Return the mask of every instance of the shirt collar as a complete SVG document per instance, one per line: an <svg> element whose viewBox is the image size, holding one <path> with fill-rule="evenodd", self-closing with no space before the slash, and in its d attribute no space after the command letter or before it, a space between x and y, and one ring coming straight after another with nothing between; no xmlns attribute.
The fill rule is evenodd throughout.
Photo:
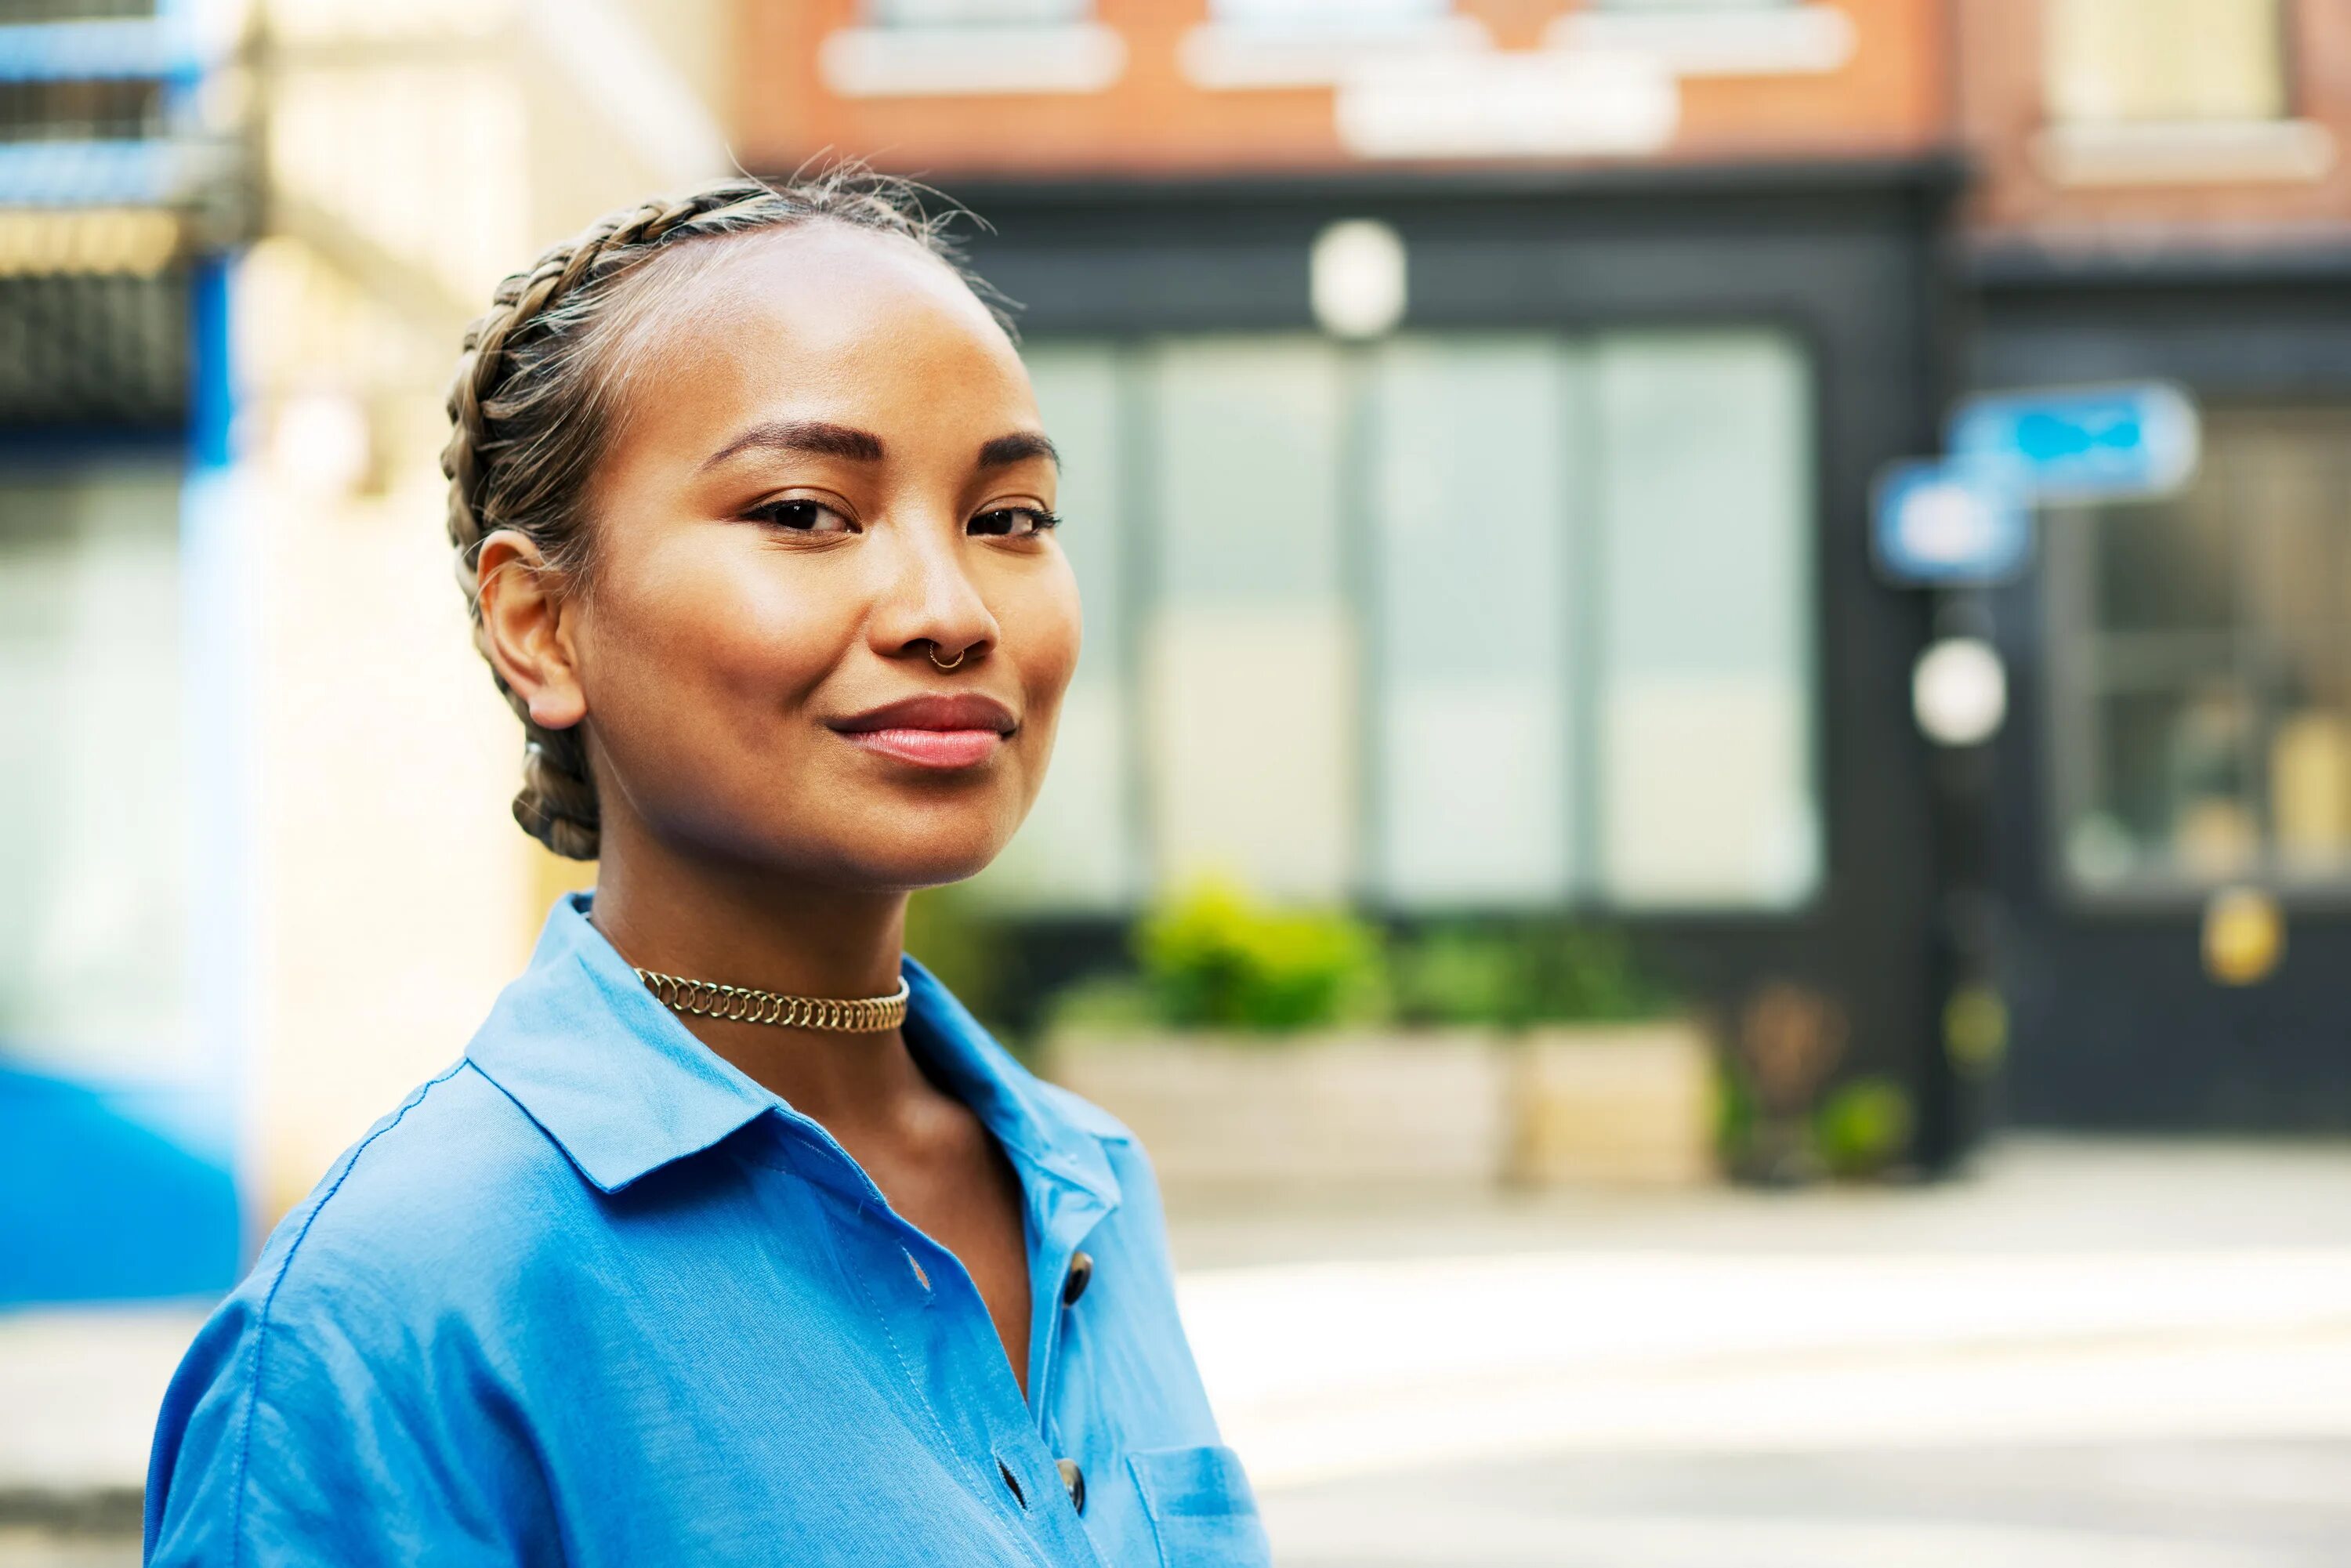
<svg viewBox="0 0 2351 1568"><path fill-rule="evenodd" d="M1121 1190L1099 1139L1061 1114L1037 1079L1021 1067L941 982L911 956L904 956L901 967L909 988L909 1013L904 1032L909 1047L977 1115L1017 1160L1024 1156L1049 1174L1092 1197L1105 1209L1117 1206Z"/></svg>
<svg viewBox="0 0 2351 1568"><path fill-rule="evenodd" d="M654 1169L709 1148L765 1113L808 1119L695 1039L638 978L633 970L587 918L592 894L580 892L557 899L525 973L507 988L466 1052L473 1064L517 1102L601 1191L619 1191ZM907 1045L978 1115L1014 1157L1091 1196L1104 1208L1117 1205L1119 1187L1098 1139L1063 1117L1040 1086L927 969L907 956L901 967L909 988Z"/></svg>

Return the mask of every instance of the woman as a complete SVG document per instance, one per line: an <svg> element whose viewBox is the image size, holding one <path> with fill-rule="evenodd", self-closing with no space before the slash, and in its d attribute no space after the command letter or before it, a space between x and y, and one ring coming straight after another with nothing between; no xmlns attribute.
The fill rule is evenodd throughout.
<svg viewBox="0 0 2351 1568"><path fill-rule="evenodd" d="M451 532L482 650L527 731L519 821L559 853L599 861L596 891L558 903L534 956L457 1064L417 1091L337 1164L199 1336L164 1401L148 1488L147 1554L158 1563L1250 1564L1268 1555L1246 1479L1215 1427L1176 1316L1157 1188L1142 1152L1117 1121L1022 1071L900 946L907 891L971 876L1004 847L1036 796L1080 643L1074 582L1051 532L1058 464L1010 338L903 185L839 173L782 187L739 180L606 218L505 284L471 332L451 398Z"/></svg>

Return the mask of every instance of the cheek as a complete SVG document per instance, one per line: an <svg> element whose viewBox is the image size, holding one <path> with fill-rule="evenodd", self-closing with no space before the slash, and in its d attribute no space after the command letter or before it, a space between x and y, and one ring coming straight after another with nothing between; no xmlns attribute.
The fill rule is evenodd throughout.
<svg viewBox="0 0 2351 1568"><path fill-rule="evenodd" d="M998 612L1005 650L1018 667L1026 709L1032 721L1054 718L1077 664L1081 643L1081 614L1076 585L1065 561L1057 559L1054 569L1022 585L1022 591Z"/></svg>
<svg viewBox="0 0 2351 1568"><path fill-rule="evenodd" d="M627 744L611 732L618 725L655 732L692 751L721 750L761 734L758 720L788 716L834 671L854 622L853 596L825 586L824 561L780 562L764 558L756 539L727 533L699 547L650 550L633 563L613 562L597 594L590 710L601 719L609 744Z"/></svg>

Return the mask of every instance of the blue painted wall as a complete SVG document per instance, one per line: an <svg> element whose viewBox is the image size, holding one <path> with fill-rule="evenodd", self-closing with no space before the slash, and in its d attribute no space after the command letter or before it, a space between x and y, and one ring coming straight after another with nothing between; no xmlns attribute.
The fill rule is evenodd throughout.
<svg viewBox="0 0 2351 1568"><path fill-rule="evenodd" d="M241 1220L235 1183L224 1160L194 1150L134 1115L129 1103L139 1094L106 1092L42 1075L0 1066L0 1303L62 1302L217 1294L235 1281L241 1260Z"/></svg>
<svg viewBox="0 0 2351 1568"><path fill-rule="evenodd" d="M229 484L235 393L230 368L229 267L225 257L200 261L189 276L189 361L180 553L188 806L190 1015L185 1051L157 1082L85 1082L15 1064L0 1040L0 1306L214 1295L235 1283L246 1239L235 1172L237 1084L250 1049L251 846L245 830L252 763L245 693L250 656L246 516ZM152 461L152 439L127 433L19 433L14 460L103 464L124 453Z"/></svg>

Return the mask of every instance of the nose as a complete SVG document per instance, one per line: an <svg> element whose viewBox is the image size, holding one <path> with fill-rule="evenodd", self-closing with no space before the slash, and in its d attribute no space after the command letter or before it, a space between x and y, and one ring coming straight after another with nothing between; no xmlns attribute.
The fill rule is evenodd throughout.
<svg viewBox="0 0 2351 1568"><path fill-rule="evenodd" d="M920 528L883 530L890 540L888 578L869 623L869 636L875 652L886 658L927 658L935 668L958 668L984 658L998 640L998 625L967 567L959 526L950 528Z"/></svg>

